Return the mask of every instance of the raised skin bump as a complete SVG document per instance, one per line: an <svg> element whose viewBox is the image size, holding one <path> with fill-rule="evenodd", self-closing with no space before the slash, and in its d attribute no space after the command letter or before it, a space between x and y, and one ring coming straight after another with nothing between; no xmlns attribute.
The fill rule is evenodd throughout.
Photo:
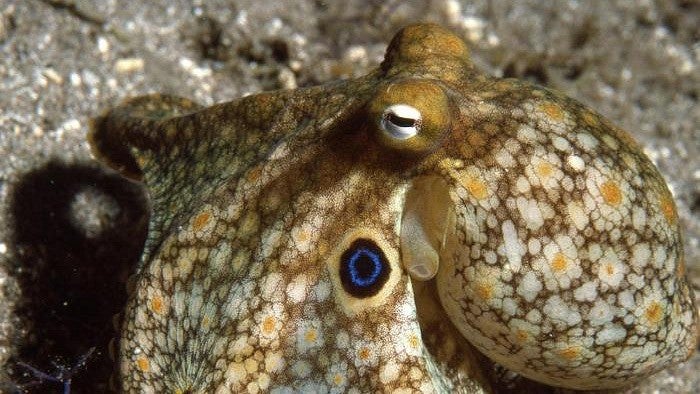
<svg viewBox="0 0 700 394"><path fill-rule="evenodd" d="M690 356L697 343L697 319L692 292L684 275L683 256L677 213L662 177L630 136L583 106L557 93L519 81L491 78L473 70L466 46L457 36L435 25L412 25L397 33L380 68L362 78L305 89L264 93L204 109L185 99L154 95L133 99L95 119L89 139L96 156L125 175L145 182L154 206L148 239L120 332L118 379L123 392L345 391L353 387L363 391L487 392L492 390L482 355L518 373L546 384L577 389L605 389L625 386ZM391 105L408 105L421 113L421 130L407 140L387 137L380 122Z"/></svg>

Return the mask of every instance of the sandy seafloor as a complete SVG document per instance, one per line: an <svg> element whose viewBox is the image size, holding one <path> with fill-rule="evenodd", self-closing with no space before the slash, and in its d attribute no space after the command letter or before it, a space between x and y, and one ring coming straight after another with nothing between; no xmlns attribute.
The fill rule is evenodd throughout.
<svg viewBox="0 0 700 394"><path fill-rule="evenodd" d="M142 189L97 166L89 152L85 137L89 118L126 97L151 92L178 94L208 105L264 90L305 86L363 74L380 62L388 40L402 25L419 20L435 21L453 29L470 43L476 65L491 74L524 78L562 91L582 101L631 132L668 180L677 202L684 233L688 270L698 295L700 286L700 4L697 0L577 1L371 1L149 0L0 0L0 381L5 392L12 392L18 383L31 392L61 392L58 384L25 385L33 380L16 362L22 361L54 373L53 364L70 366L93 346L96 350L74 377L73 393L104 392L111 367L105 344L113 334L112 315L123 307L126 277L141 252L148 207ZM700 393L700 354L687 362L653 376L627 391L639 393ZM501 391L555 392L554 388L505 378Z"/></svg>

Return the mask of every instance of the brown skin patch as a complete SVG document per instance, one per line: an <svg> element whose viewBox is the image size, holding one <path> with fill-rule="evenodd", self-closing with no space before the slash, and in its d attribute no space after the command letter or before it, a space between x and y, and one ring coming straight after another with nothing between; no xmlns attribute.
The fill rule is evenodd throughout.
<svg viewBox="0 0 700 394"><path fill-rule="evenodd" d="M247 174L247 175L246 179L250 182L256 182L260 177L262 173L262 167L263 166L259 165L255 167Z"/></svg>
<svg viewBox="0 0 700 394"><path fill-rule="evenodd" d="M476 132L471 132L467 134L467 141L469 145L474 148L478 148L482 147L486 144L486 140L484 138L482 133Z"/></svg>
<svg viewBox="0 0 700 394"><path fill-rule="evenodd" d="M607 181L600 185L600 192L604 200L607 204L612 206L616 206L620 204L622 200L622 193L618 184L612 181Z"/></svg>

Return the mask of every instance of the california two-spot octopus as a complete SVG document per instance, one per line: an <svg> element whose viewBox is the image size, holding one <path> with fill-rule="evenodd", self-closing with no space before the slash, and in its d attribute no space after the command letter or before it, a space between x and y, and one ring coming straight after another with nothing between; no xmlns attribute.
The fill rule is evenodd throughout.
<svg viewBox="0 0 700 394"><path fill-rule="evenodd" d="M122 322L118 348L118 383L124 392L169 393L400 391L468 392L485 380L470 353L472 346L496 363L536 381L565 388L596 389L623 387L690 356L697 344L697 313L685 274L679 222L672 197L659 172L627 133L571 98L521 81L484 76L473 67L464 41L436 24L406 26L391 42L381 66L364 77L301 89L266 92L206 108L185 99L155 94L129 100L94 120L89 139L97 157L126 176L145 183L153 209L146 246Z"/></svg>

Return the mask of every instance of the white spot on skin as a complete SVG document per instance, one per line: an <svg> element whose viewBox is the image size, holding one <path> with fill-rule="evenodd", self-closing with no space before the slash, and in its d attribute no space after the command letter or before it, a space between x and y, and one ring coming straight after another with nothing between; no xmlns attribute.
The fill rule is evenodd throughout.
<svg viewBox="0 0 700 394"><path fill-rule="evenodd" d="M518 307L516 301L511 298L505 298L503 301L503 310L507 315L512 316L516 315L518 311Z"/></svg>
<svg viewBox="0 0 700 394"><path fill-rule="evenodd" d="M584 212L583 208L579 202L572 201L567 204L567 209L568 217L575 226L577 230L581 231L585 229L589 222L589 216Z"/></svg>
<svg viewBox="0 0 700 394"><path fill-rule="evenodd" d="M315 296L317 301L323 301L329 297L331 290L330 284L326 281L321 281L315 286L314 291Z"/></svg>
<svg viewBox="0 0 700 394"><path fill-rule="evenodd" d="M298 251L302 253L308 252L311 248L311 246L316 239L318 235L316 230L310 223L306 222L299 226L293 228L291 232L292 239L294 242Z"/></svg>
<svg viewBox="0 0 700 394"><path fill-rule="evenodd" d="M537 278L536 274L532 271L528 271L523 277L517 289L517 293L523 297L526 301L531 302L536 298L538 293L542 290L543 287L541 282Z"/></svg>
<svg viewBox="0 0 700 394"><path fill-rule="evenodd" d="M538 134L532 127L526 125L522 125L518 130L517 135L517 139L524 143L529 143L531 144L537 142L537 138Z"/></svg>
<svg viewBox="0 0 700 394"><path fill-rule="evenodd" d="M530 254L534 256L534 255L538 254L541 249L541 244L539 240L535 238L531 238L528 242L528 250Z"/></svg>
<svg viewBox="0 0 700 394"><path fill-rule="evenodd" d="M292 366L292 372L296 377L301 378L305 378L310 374L311 370L311 366L307 361L301 360L297 360Z"/></svg>
<svg viewBox="0 0 700 394"><path fill-rule="evenodd" d="M541 313L536 309L532 309L526 314L526 319L530 322L534 324L538 324L539 325L541 323L542 317Z"/></svg>
<svg viewBox="0 0 700 394"><path fill-rule="evenodd" d="M506 220L502 225L502 229L506 256L513 272L518 272L521 266L522 257L520 244L516 229L512 221Z"/></svg>
<svg viewBox="0 0 700 394"><path fill-rule="evenodd" d="M607 344L612 342L616 342L620 341L625 338L627 333L625 329L618 324L605 326L596 336L596 345L602 345Z"/></svg>
<svg viewBox="0 0 700 394"><path fill-rule="evenodd" d="M648 243L641 243L633 246L632 251L631 261L632 265L638 268L644 268L648 264L651 257L651 252Z"/></svg>
<svg viewBox="0 0 700 394"><path fill-rule="evenodd" d="M554 295L548 298L543 309L546 316L556 322L559 322L569 326L572 326L580 323L581 319L579 312L572 308L557 295Z"/></svg>
<svg viewBox="0 0 700 394"><path fill-rule="evenodd" d="M574 291L574 297L577 301L581 302L586 301L592 301L596 299L597 295L597 283L593 282L586 282Z"/></svg>
<svg viewBox="0 0 700 394"><path fill-rule="evenodd" d="M533 230L537 230L544 224L544 220L542 216L540 209L536 200L532 199L527 199L523 197L519 197L516 201L517 207L523 219L526 223L528 229Z"/></svg>
<svg viewBox="0 0 700 394"><path fill-rule="evenodd" d="M389 361L389 362L382 366L380 370L379 377L380 381L384 384L388 384L392 382L397 379L399 374L400 370L399 366L393 361Z"/></svg>
<svg viewBox="0 0 700 394"><path fill-rule="evenodd" d="M567 157L567 164L575 171L579 172L584 170L585 168L585 163L582 158L576 155L571 155Z"/></svg>
<svg viewBox="0 0 700 394"><path fill-rule="evenodd" d="M504 168L508 168L513 167L516 163L512 155L505 149L502 149L497 152L496 153L494 157L496 161L500 166Z"/></svg>
<svg viewBox="0 0 700 394"><path fill-rule="evenodd" d="M634 228L639 231L643 230L646 225L647 218L645 209L635 205L632 209L632 223Z"/></svg>
<svg viewBox="0 0 700 394"><path fill-rule="evenodd" d="M516 181L516 187L518 191L519 192L523 194L527 193L529 192L531 187L530 183L527 179L527 178L521 175Z"/></svg>
<svg viewBox="0 0 700 394"><path fill-rule="evenodd" d="M307 283L308 279L305 274L299 274L293 281L288 284L286 292L289 299L293 302L297 303L301 302L306 298L307 292Z"/></svg>
<svg viewBox="0 0 700 394"><path fill-rule="evenodd" d="M278 273L270 273L265 279L262 284L261 288L262 292L261 295L264 300L269 301L273 300L278 301L281 297L282 275Z"/></svg>
<svg viewBox="0 0 700 394"><path fill-rule="evenodd" d="M618 294L618 303L624 308L628 310L632 310L633 309L635 305L634 300L634 296L631 291L627 290L624 290Z"/></svg>
<svg viewBox="0 0 700 394"><path fill-rule="evenodd" d="M337 347L342 349L348 347L350 338L349 337L348 333L345 331L340 331L336 336L336 343Z"/></svg>
<svg viewBox="0 0 700 394"><path fill-rule="evenodd" d="M638 289L644 288L645 284L645 280L643 275L636 275L635 273L631 273L626 276L627 281L631 284Z"/></svg>
<svg viewBox="0 0 700 394"><path fill-rule="evenodd" d="M600 264L598 270L598 276L602 282L614 288L617 288L624 277L627 270L625 265L620 261L616 253L611 249L607 249L605 255L600 260Z"/></svg>
<svg viewBox="0 0 700 394"><path fill-rule="evenodd" d="M597 147L598 143L598 142L594 137L587 133L578 133L577 138L578 142L581 148L586 151L589 152Z"/></svg>
<svg viewBox="0 0 700 394"><path fill-rule="evenodd" d="M611 321L614 315L613 310L605 301L600 299L596 300L594 305L591 309L588 315L588 319L591 323L591 325L596 326L601 325L607 323Z"/></svg>
<svg viewBox="0 0 700 394"><path fill-rule="evenodd" d="M557 149L561 151L566 151L570 149L570 145L568 141L564 138L559 136L554 136L552 139L552 145Z"/></svg>
<svg viewBox="0 0 700 394"><path fill-rule="evenodd" d="M266 372L271 373L279 372L283 370L285 363L282 353L278 351L271 351L267 352L265 357L264 362Z"/></svg>

